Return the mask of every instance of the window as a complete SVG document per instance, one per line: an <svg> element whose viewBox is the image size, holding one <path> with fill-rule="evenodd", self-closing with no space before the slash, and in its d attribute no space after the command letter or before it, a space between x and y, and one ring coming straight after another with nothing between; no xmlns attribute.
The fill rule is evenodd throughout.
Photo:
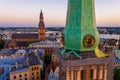
<svg viewBox="0 0 120 80"><path fill-rule="evenodd" d="M39 80L39 76L37 76L37 80Z"/></svg>
<svg viewBox="0 0 120 80"><path fill-rule="evenodd" d="M39 74L39 72L36 72L36 74Z"/></svg>
<svg viewBox="0 0 120 80"><path fill-rule="evenodd" d="M91 69L90 72L90 79L92 80L93 78L93 69Z"/></svg>
<svg viewBox="0 0 120 80"><path fill-rule="evenodd" d="M27 80L27 78L24 79Z"/></svg>
<svg viewBox="0 0 120 80"><path fill-rule="evenodd" d="M14 76L14 79L16 79L16 76Z"/></svg>
<svg viewBox="0 0 120 80"><path fill-rule="evenodd" d="M22 77L22 75L19 75L19 77Z"/></svg>
<svg viewBox="0 0 120 80"><path fill-rule="evenodd" d="M40 33L40 35L43 35L43 33Z"/></svg>
<svg viewBox="0 0 120 80"><path fill-rule="evenodd" d="M34 73L31 74L34 75Z"/></svg>
<svg viewBox="0 0 120 80"><path fill-rule="evenodd" d="M36 67L33 69L36 70Z"/></svg>
<svg viewBox="0 0 120 80"><path fill-rule="evenodd" d="M27 76L27 74L24 75Z"/></svg>
<svg viewBox="0 0 120 80"><path fill-rule="evenodd" d="M39 68L40 67L37 67L37 71Z"/></svg>
<svg viewBox="0 0 120 80"><path fill-rule="evenodd" d="M34 78L31 79L34 80Z"/></svg>
<svg viewBox="0 0 120 80"><path fill-rule="evenodd" d="M35 68L32 68L32 72L34 69Z"/></svg>
<svg viewBox="0 0 120 80"><path fill-rule="evenodd" d="M81 80L86 80L86 77L84 76L86 72L87 71L83 70L81 72Z"/></svg>

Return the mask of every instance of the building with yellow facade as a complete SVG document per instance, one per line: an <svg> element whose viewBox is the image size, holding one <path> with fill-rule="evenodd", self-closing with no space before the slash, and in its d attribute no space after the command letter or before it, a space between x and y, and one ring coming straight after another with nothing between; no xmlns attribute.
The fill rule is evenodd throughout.
<svg viewBox="0 0 120 80"><path fill-rule="evenodd" d="M41 71L40 66L41 68L40 63L37 57L33 54L32 53L29 57L29 71L30 79L28 80L41 80Z"/></svg>
<svg viewBox="0 0 120 80"><path fill-rule="evenodd" d="M15 70L17 71L10 72L10 80L29 80L30 78L29 73L29 69L27 68L23 68L25 69Z"/></svg>
<svg viewBox="0 0 120 80"><path fill-rule="evenodd" d="M32 54L28 54L26 59L27 63L26 61L25 65L21 64L23 65L17 64L13 67L10 69L10 75L9 73L10 79L11 80L41 80L41 65L37 56L36 55L31 53Z"/></svg>

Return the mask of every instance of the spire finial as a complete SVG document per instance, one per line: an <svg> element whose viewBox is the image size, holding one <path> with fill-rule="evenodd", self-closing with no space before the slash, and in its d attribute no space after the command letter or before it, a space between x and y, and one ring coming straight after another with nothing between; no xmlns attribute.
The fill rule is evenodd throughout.
<svg viewBox="0 0 120 80"><path fill-rule="evenodd" d="M39 23L39 27L42 27L40 26L44 27L44 19L43 14L41 9L40 14L39 20L40 19Z"/></svg>
<svg viewBox="0 0 120 80"><path fill-rule="evenodd" d="M42 7L40 10L41 14L42 12Z"/></svg>
<svg viewBox="0 0 120 80"><path fill-rule="evenodd" d="M40 17L43 17L42 8L40 11Z"/></svg>

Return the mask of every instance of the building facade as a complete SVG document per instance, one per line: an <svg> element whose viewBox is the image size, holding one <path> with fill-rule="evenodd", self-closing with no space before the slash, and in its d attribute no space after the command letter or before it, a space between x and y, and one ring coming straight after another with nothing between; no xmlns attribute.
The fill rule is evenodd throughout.
<svg viewBox="0 0 120 80"><path fill-rule="evenodd" d="M28 80L41 80L41 66L37 56L33 55L35 54L31 54L28 56L29 60L29 71L30 79Z"/></svg>
<svg viewBox="0 0 120 80"><path fill-rule="evenodd" d="M32 51L31 53L28 53L29 52L34 49L29 49L31 50L27 50L27 53L26 52L24 56L24 51L22 50L16 52L16 56L19 56L17 57L13 60L12 61L9 57L8 61L7 58L5 62L10 63L8 64L12 63L10 64L8 69L9 69L9 71L7 70L6 69L5 73L6 71L9 76L9 80L41 80L41 73L42 63L41 63L38 55ZM22 54L23 54L23 56L19 55ZM14 58L13 56L12 58ZM21 54L18 54L19 53ZM2 67L1 68L2 70Z"/></svg>
<svg viewBox="0 0 120 80"><path fill-rule="evenodd" d="M41 74L40 65L32 65L34 66L29 66L30 78L29 80L41 80Z"/></svg>
<svg viewBox="0 0 120 80"><path fill-rule="evenodd" d="M11 72L10 75L10 80L30 80L30 79L29 75L30 77L29 73L29 69L27 68L28 69L23 69Z"/></svg>
<svg viewBox="0 0 120 80"><path fill-rule="evenodd" d="M10 72L10 80L41 80L41 71L40 67L41 69L40 64L37 65L32 65L28 67L25 69L24 68Z"/></svg>

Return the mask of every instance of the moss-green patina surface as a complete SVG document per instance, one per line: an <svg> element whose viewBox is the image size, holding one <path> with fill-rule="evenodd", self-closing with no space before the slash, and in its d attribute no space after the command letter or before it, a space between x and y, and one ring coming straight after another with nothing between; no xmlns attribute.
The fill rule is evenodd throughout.
<svg viewBox="0 0 120 80"><path fill-rule="evenodd" d="M65 46L64 45L65 49L73 50L82 51L96 50L94 49L98 46L99 42L99 37L98 32L96 26L95 13L94 0L69 0L68 3L67 15L66 22L66 26L64 30L64 34ZM87 35L90 34L94 36L95 38L95 43L92 47L88 48L83 45L83 40L86 35Z"/></svg>

